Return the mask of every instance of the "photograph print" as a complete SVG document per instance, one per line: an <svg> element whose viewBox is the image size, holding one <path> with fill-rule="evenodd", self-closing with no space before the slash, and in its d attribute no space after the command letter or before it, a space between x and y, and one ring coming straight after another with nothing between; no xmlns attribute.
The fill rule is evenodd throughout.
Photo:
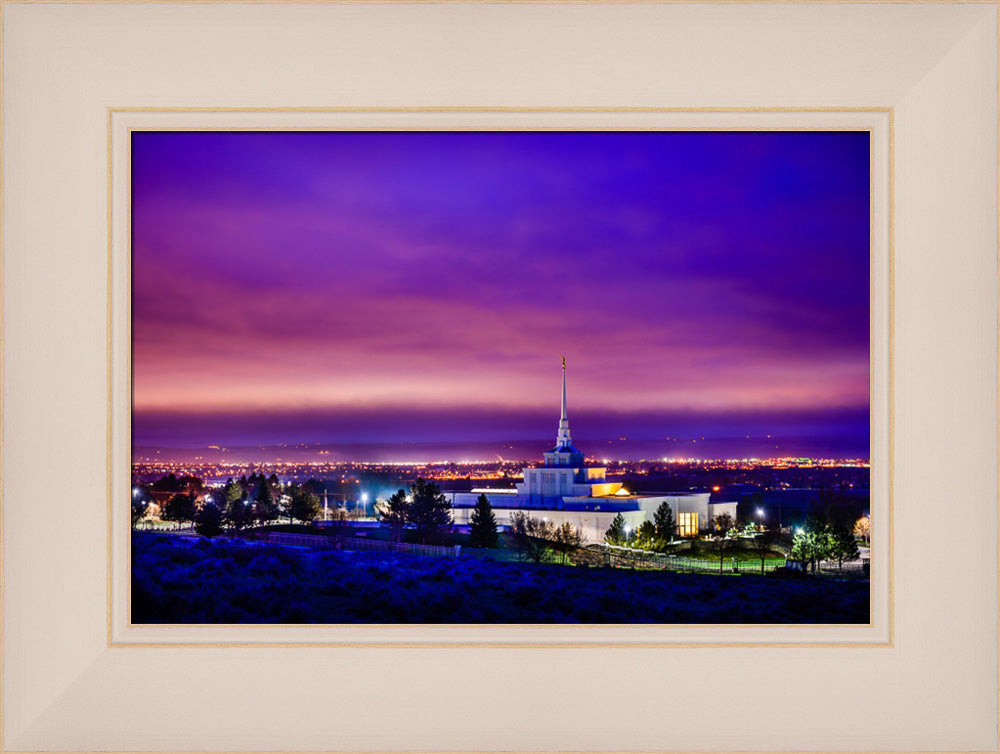
<svg viewBox="0 0 1000 754"><path fill-rule="evenodd" d="M132 130L131 135L131 623L144 624L866 624L870 622L871 151L869 130L705 131L344 131Z"/></svg>

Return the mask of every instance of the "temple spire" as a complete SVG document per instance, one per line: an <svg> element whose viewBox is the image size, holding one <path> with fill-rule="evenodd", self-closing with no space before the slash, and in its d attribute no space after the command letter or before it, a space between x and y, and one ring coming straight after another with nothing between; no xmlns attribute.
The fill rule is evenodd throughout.
<svg viewBox="0 0 1000 754"><path fill-rule="evenodd" d="M565 357L562 357L562 387L561 410L561 421L567 421L566 404L566 364Z"/></svg>
<svg viewBox="0 0 1000 754"><path fill-rule="evenodd" d="M561 405L561 412L556 441L556 449L572 447L571 439L567 415L566 402L566 372L565 357L562 357L562 382Z"/></svg>

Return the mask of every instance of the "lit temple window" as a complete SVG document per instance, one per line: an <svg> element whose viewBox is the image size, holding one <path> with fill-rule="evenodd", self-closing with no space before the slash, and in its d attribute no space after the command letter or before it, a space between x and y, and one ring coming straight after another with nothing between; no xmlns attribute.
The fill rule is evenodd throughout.
<svg viewBox="0 0 1000 754"><path fill-rule="evenodd" d="M691 536L696 536L699 530L697 513L678 513L678 532L680 537Z"/></svg>

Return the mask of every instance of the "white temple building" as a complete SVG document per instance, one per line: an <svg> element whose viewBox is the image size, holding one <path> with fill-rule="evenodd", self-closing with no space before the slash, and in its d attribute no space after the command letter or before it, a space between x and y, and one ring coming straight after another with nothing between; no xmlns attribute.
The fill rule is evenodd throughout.
<svg viewBox="0 0 1000 754"><path fill-rule="evenodd" d="M566 522L579 529L587 542L600 543L616 515L621 514L628 530L634 530L645 520L652 520L654 512L664 501L670 505L681 536L692 536L709 527L711 519L724 513L736 518L736 502L710 502L710 493L652 494L630 494L621 483L606 481L606 467L585 466L584 455L573 447L567 415L566 390L566 366L563 358L561 412L554 449L543 454L545 464L536 468L523 468L524 480L512 489L474 489L470 492L444 493L452 502L454 523L460 526L468 525L472 510L480 494L485 494L493 509L498 525L509 526L511 513L520 511L560 526Z"/></svg>

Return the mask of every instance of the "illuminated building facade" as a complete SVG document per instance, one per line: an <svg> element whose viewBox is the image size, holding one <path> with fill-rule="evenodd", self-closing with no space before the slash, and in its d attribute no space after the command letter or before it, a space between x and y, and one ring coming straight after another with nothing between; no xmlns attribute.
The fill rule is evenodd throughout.
<svg viewBox="0 0 1000 754"><path fill-rule="evenodd" d="M566 522L579 529L588 542L601 542L616 515L621 514L627 530L635 530L643 521L652 520L655 510L664 502L670 505L680 536L693 536L708 528L713 517L726 513L736 519L736 502L710 502L710 492L662 495L630 494L621 483L607 481L605 467L585 466L584 455L573 447L567 414L565 358L562 373L561 413L554 448L543 454L544 462L540 468L524 468L524 481L511 489L475 489L467 493L445 493L451 500L455 525L467 525L477 498L484 493L493 508L498 525L509 525L512 513L524 512L559 526Z"/></svg>

